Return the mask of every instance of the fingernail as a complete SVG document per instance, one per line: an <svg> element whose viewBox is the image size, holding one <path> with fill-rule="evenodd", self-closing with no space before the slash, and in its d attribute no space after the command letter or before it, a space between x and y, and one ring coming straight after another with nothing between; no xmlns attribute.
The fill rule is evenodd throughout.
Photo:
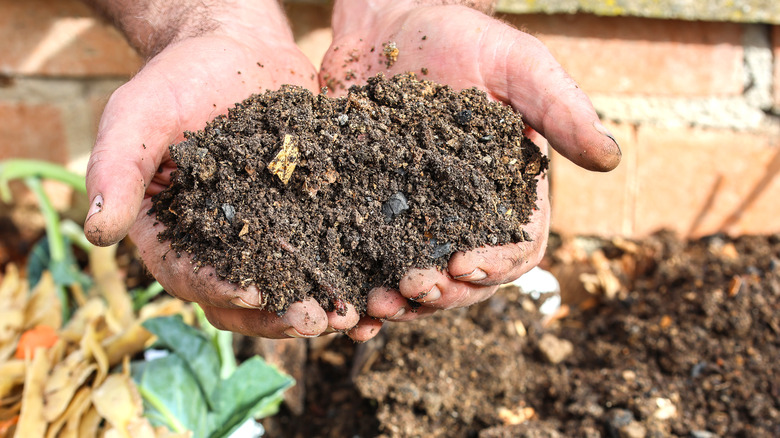
<svg viewBox="0 0 780 438"><path fill-rule="evenodd" d="M97 194L93 199L89 210L87 214L86 220L87 220L94 215L102 211L103 205L103 199L102 194Z"/></svg>
<svg viewBox="0 0 780 438"><path fill-rule="evenodd" d="M249 309L258 309L258 307L254 306L247 302L241 297L236 297L230 300L230 302L234 305L242 308Z"/></svg>
<svg viewBox="0 0 780 438"><path fill-rule="evenodd" d="M231 303L239 307L250 309L260 309L265 307L264 295L254 286L249 286L245 288L246 294L241 296L237 296L230 300Z"/></svg>
<svg viewBox="0 0 780 438"><path fill-rule="evenodd" d="M487 278L487 273L479 268L475 268L471 273L453 277L455 279L461 281L478 281Z"/></svg>
<svg viewBox="0 0 780 438"><path fill-rule="evenodd" d="M430 302L438 300L441 296L441 292L439 288L435 285L427 292L421 294L414 298L415 301L420 302Z"/></svg>
<svg viewBox="0 0 780 438"><path fill-rule="evenodd" d="M620 147L618 143L614 136L607 129L600 121L594 121L593 125L597 132L609 138L614 142L617 147L619 152Z"/></svg>
<svg viewBox="0 0 780 438"><path fill-rule="evenodd" d="M304 335L299 332L295 329L295 328L291 327L287 329L283 332L289 337L294 338L313 338L319 336L317 335Z"/></svg>
<svg viewBox="0 0 780 438"><path fill-rule="evenodd" d="M406 313L406 308L401 308L401 309L397 311L394 315L387 319L394 320L398 318L399 318Z"/></svg>

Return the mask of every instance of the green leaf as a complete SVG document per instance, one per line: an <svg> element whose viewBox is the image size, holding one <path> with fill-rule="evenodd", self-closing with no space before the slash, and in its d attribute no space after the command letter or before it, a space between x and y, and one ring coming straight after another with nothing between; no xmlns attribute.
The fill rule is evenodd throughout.
<svg viewBox="0 0 780 438"><path fill-rule="evenodd" d="M185 365L196 378L203 393L203 398L210 407L212 407L211 397L219 382L220 363L219 356L209 339L196 329L184 323L180 315L161 317L148 320L143 323L144 327L158 337L160 343L183 359Z"/></svg>
<svg viewBox="0 0 780 438"><path fill-rule="evenodd" d="M167 356L150 362L134 364L131 370L144 401L144 414L154 425L165 425L174 431L192 430L195 437L226 438L248 419L271 415L277 411L284 391L294 384L294 380L257 356L246 361L225 379L220 379L219 357L212 341L204 334L183 322L179 315L152 319L144 322L144 327L157 336L160 344L172 352Z"/></svg>
<svg viewBox="0 0 780 438"><path fill-rule="evenodd" d="M211 413L209 423L215 428L209 436L213 438L227 437L249 418L257 418L274 414L283 398L283 392L295 383L293 378L281 372L275 367L267 363L258 355L241 364L232 375L221 383L214 397L216 412Z"/></svg>
<svg viewBox="0 0 780 438"><path fill-rule="evenodd" d="M132 374L144 402L144 413L155 426L164 425L175 432L193 431L193 437L199 438L208 436L208 407L202 395L199 383L184 359L174 353L164 357L142 364L134 364Z"/></svg>

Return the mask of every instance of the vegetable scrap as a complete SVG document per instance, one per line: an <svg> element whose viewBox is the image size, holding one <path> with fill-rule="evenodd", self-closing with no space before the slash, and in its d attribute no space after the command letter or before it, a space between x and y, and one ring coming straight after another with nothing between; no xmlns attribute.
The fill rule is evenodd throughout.
<svg viewBox="0 0 780 438"><path fill-rule="evenodd" d="M148 304L138 313L133 312L131 298L122 282L114 256L115 247L93 249L90 254L90 262L95 281L84 302L67 322L63 321L60 302L52 276L46 272L33 290L15 265L9 265L0 279L0 300L4 305L0 310L0 437L186 437L189 433L174 433L164 426L155 426L144 416L139 393L129 374L128 360L145 349L153 340L153 335L141 326L144 321L160 316L178 314L192 320L190 308L182 302L171 298L162 298Z"/></svg>

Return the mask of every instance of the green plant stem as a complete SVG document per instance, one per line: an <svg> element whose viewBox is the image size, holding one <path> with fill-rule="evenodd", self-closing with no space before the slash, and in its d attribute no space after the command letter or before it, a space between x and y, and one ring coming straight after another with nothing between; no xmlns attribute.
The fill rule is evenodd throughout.
<svg viewBox="0 0 780 438"><path fill-rule="evenodd" d="M205 316L205 313L199 305L193 304L195 314L202 331L210 338L219 355L220 361L220 379L227 379L237 369L237 364L233 347L233 339L232 332L219 330L212 325Z"/></svg>
<svg viewBox="0 0 780 438"><path fill-rule="evenodd" d="M44 218L50 257L53 265L64 265L66 258L66 252L65 243L61 229L59 216L56 210L55 210L43 188L41 181L38 177L30 176L24 179L25 183L34 194L39 202L39 207ZM69 317L69 300L64 285L57 283L56 286L57 295L60 300L63 322L68 321Z"/></svg>
<svg viewBox="0 0 780 438"><path fill-rule="evenodd" d="M66 259L65 245L62 232L61 232L59 215L51 203L42 186L40 178L34 177L27 177L24 181L28 187L35 195L38 201L41 212L44 217L47 236L51 259L55 262L62 262Z"/></svg>
<svg viewBox="0 0 780 438"><path fill-rule="evenodd" d="M60 165L43 161L23 159L10 159L0 161L0 199L6 203L11 203L11 195L8 186L8 181L16 179L25 179L31 177L56 180L64 183L76 190L82 193L86 194L85 177L70 171Z"/></svg>
<svg viewBox="0 0 780 438"><path fill-rule="evenodd" d="M220 375L221 379L226 379L235 372L237 365L235 355L233 348L233 337L232 332L215 329L217 330L216 337L216 343L221 362Z"/></svg>
<svg viewBox="0 0 780 438"><path fill-rule="evenodd" d="M137 385L140 394L144 400L155 409L162 414L171 430L176 433L183 433L188 430L167 408L165 404L155 396L142 385Z"/></svg>
<svg viewBox="0 0 780 438"><path fill-rule="evenodd" d="M66 237L75 245L87 253L91 252L93 246L86 238L82 227L72 220L68 219L65 219L61 221L60 227L62 234Z"/></svg>
<svg viewBox="0 0 780 438"><path fill-rule="evenodd" d="M152 299L164 291L163 287L160 283L155 281L149 285L146 289L137 289L131 292L132 294L133 303L134 311L138 311Z"/></svg>

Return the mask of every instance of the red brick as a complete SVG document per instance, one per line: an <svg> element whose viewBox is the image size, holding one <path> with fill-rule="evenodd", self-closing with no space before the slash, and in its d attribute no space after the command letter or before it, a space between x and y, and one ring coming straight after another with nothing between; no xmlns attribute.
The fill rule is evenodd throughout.
<svg viewBox="0 0 780 438"><path fill-rule="evenodd" d="M773 86L774 90L774 106L777 111L780 111L780 25L776 25L772 27L772 40L774 64Z"/></svg>
<svg viewBox="0 0 780 438"><path fill-rule="evenodd" d="M0 0L0 49L0 72L6 75L71 76L127 76L137 71L141 65L141 59L114 28L96 17L89 8L77 0Z"/></svg>
<svg viewBox="0 0 780 438"><path fill-rule="evenodd" d="M623 17L600 17L589 15L509 15L508 21L538 37L586 92L592 93L691 97L696 96L730 96L741 95L743 91L743 55L741 24L734 23L694 22Z"/></svg>
<svg viewBox="0 0 780 438"><path fill-rule="evenodd" d="M632 216L633 202L631 187L633 183L634 169L636 158L635 135L633 126L627 125L605 124L619 141L623 155L620 165L614 170L608 173L590 172L577 166L553 151L551 155L551 195L552 211L551 226L554 231L567 234L604 235L630 235L633 230Z"/></svg>
<svg viewBox="0 0 780 438"><path fill-rule="evenodd" d="M60 110L55 106L43 104L36 105L0 103L0 160L15 158L34 159L65 164L68 159L67 142ZM22 215L25 219L14 220L18 224L25 227L25 232L34 233L42 223L37 214L30 215L30 211L37 211L37 201L34 195L18 182L11 185L14 204L19 207L12 215ZM55 208L63 210L70 205L72 190L60 183L46 182L44 187ZM6 207L0 205L0 214L5 213Z"/></svg>
<svg viewBox="0 0 780 438"><path fill-rule="evenodd" d="M780 198L780 149L776 143L778 135L763 135L725 130L710 130L690 128L665 129L643 126L637 132L637 171L635 229L636 235L644 235L661 228L673 229L683 236L695 237L722 231L732 234L759 234L780 232L777 203Z"/></svg>
<svg viewBox="0 0 780 438"><path fill-rule="evenodd" d="M65 164L68 158L67 142L60 110L53 105L43 104L36 105L28 104L16 104L0 103L0 154L0 159L15 158L26 158L43 160Z"/></svg>

